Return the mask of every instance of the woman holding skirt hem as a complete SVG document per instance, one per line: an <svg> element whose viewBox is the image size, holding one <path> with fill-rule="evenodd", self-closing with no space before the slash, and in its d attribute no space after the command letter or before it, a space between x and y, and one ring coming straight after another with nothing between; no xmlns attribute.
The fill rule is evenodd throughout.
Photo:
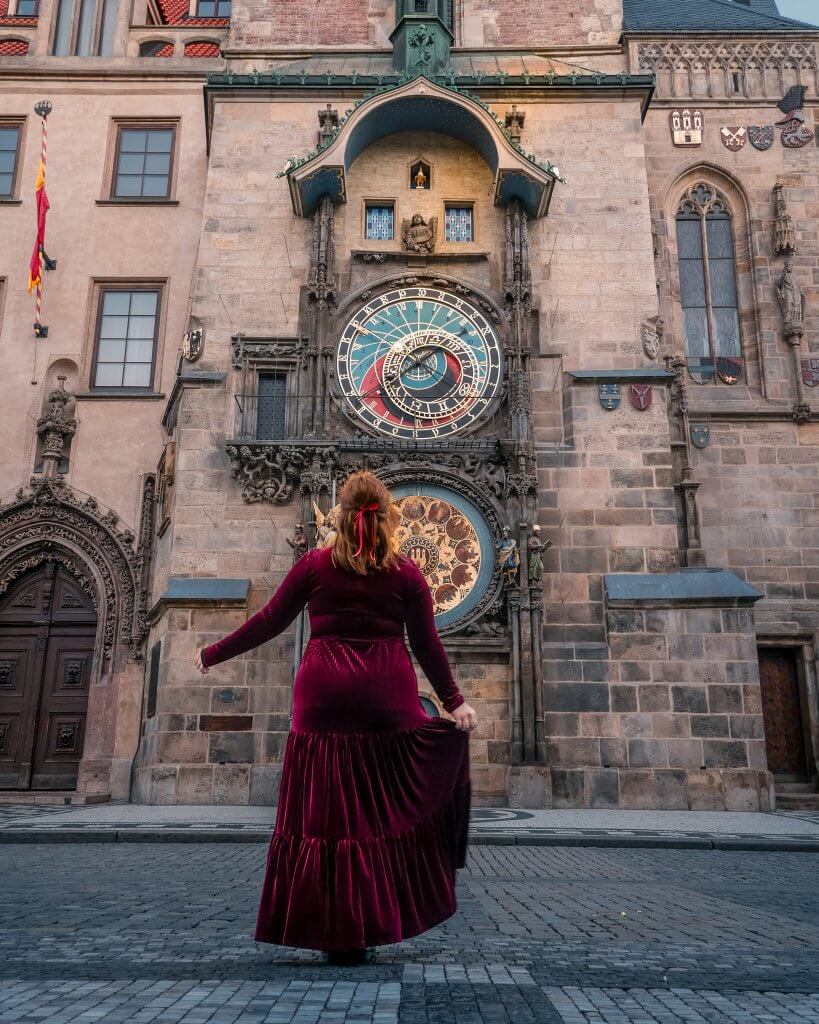
<svg viewBox="0 0 819 1024"><path fill-rule="evenodd" d="M332 547L311 550L294 565L269 603L226 638L199 651L196 665L203 672L280 634L306 604L312 632L294 681L292 722L284 753L275 828L270 843L255 933L257 941L326 951L331 962L368 961L370 948L416 936L456 913L455 871L465 865L470 801L468 734L478 725L475 711L464 702L435 627L432 600L425 578L411 560L394 553L393 536L398 516L384 484L370 473L354 473L341 489L338 532ZM411 649L452 720L427 716L420 705L416 676L404 639L405 627Z"/></svg>

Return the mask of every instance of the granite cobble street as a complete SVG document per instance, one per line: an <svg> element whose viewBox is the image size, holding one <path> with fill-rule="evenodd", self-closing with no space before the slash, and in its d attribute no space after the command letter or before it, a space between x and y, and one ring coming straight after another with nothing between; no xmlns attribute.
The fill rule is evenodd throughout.
<svg viewBox="0 0 819 1024"><path fill-rule="evenodd" d="M258 844L128 843L6 845L0 851L3 897L0 907L0 1024L106 1022L204 1024L555 1024L819 1024L819 857L806 853L475 846L459 879L460 913L444 925L401 945L378 947L375 963L357 968L329 967L311 952L255 944L251 938L265 849Z"/></svg>

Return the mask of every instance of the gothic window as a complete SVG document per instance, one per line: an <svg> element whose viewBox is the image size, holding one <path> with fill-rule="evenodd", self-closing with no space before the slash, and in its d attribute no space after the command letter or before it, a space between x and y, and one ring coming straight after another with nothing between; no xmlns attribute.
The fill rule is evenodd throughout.
<svg viewBox="0 0 819 1024"><path fill-rule="evenodd" d="M21 128L19 124L0 124L0 198L8 199L13 197L16 183Z"/></svg>
<svg viewBox="0 0 819 1024"><path fill-rule="evenodd" d="M175 129L172 125L150 125L127 127L120 125L118 129L118 138L112 194L112 198L149 201L169 198Z"/></svg>
<svg viewBox="0 0 819 1024"><path fill-rule="evenodd" d="M454 243L469 242L474 240L473 227L473 207L464 205L446 205L445 210L445 241Z"/></svg>
<svg viewBox="0 0 819 1024"><path fill-rule="evenodd" d="M375 204L367 203L365 210L365 239L370 240L392 240L394 236L394 206L390 204Z"/></svg>
<svg viewBox="0 0 819 1024"><path fill-rule="evenodd" d="M725 200L709 185L699 182L687 192L678 209L676 223L681 302L684 322L686 360L691 377L700 384L714 383L717 376L725 383L734 384L741 378L743 368L739 321L732 217Z"/></svg>
<svg viewBox="0 0 819 1024"><path fill-rule="evenodd" d="M159 317L159 291L155 289L103 289L100 298L96 337L95 360L92 379L94 388L133 388L147 390L152 386L153 373Z"/></svg>
<svg viewBox="0 0 819 1024"><path fill-rule="evenodd" d="M260 373L258 381L258 396L256 437L260 440L277 440L285 437L286 419L287 375L284 371L273 373Z"/></svg>

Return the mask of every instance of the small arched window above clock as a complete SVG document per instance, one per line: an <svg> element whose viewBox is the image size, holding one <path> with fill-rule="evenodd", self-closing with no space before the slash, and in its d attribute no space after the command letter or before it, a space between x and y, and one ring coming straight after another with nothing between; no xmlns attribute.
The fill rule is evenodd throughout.
<svg viewBox="0 0 819 1024"><path fill-rule="evenodd" d="M432 186L432 175L431 164L420 158L410 165L409 174L409 187L413 190L429 190Z"/></svg>

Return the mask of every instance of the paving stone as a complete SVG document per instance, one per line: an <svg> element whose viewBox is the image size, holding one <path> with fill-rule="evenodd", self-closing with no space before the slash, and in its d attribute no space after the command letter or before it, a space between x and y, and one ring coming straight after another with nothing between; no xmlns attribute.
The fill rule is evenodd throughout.
<svg viewBox="0 0 819 1024"><path fill-rule="evenodd" d="M251 939L263 862L258 845L171 844L24 846L0 848L4 895L0 908L0 1024L472 1024L819 1024L819 904L815 854L703 850L640 850L487 846L471 848L468 868L459 874L459 912L428 933L398 945L377 947L375 963L356 968L327 966L316 952L256 944Z"/></svg>

